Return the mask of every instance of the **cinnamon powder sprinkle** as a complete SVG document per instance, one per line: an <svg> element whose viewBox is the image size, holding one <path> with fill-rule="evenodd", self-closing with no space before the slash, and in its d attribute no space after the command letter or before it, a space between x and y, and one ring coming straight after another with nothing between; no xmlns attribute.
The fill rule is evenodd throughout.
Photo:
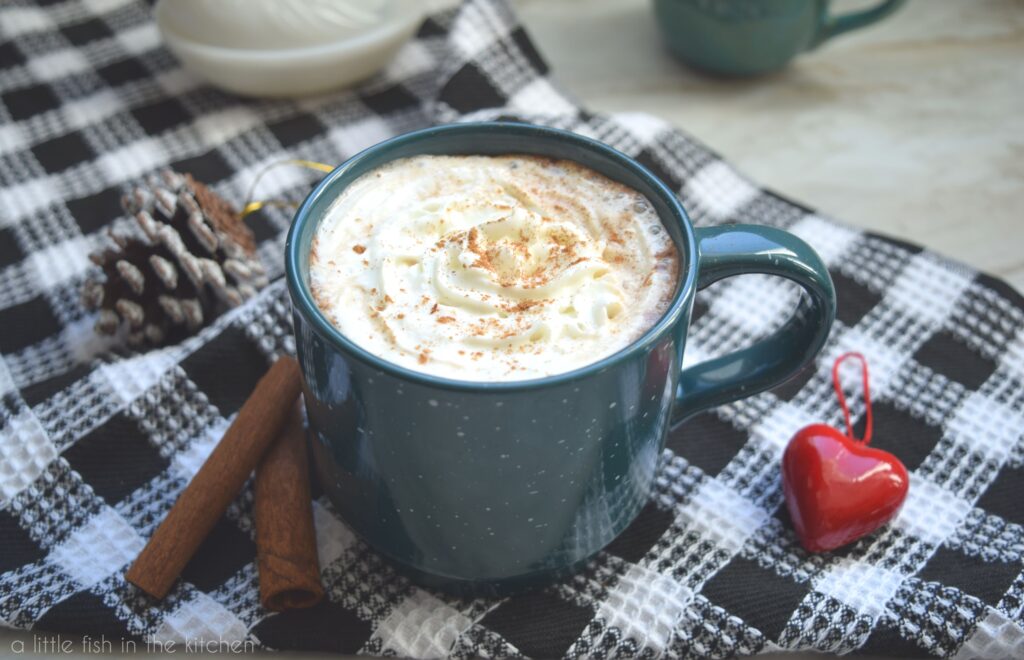
<svg viewBox="0 0 1024 660"><path fill-rule="evenodd" d="M479 245L479 237L480 233L478 227L473 227L469 232L467 237L468 243L468 249L478 257L475 266L493 272L494 268L490 261L487 252Z"/></svg>
<svg viewBox="0 0 1024 660"><path fill-rule="evenodd" d="M536 306L546 304L552 301L549 299L540 300L536 299L534 300L523 300L514 305L502 306L502 309L508 312L521 312L526 311Z"/></svg>
<svg viewBox="0 0 1024 660"><path fill-rule="evenodd" d="M563 289L575 287L581 276L599 278L628 264L628 272L620 291L623 298L644 302L654 291L653 275L658 274L660 288L668 271L675 271L675 248L656 232L649 236L632 228L633 217L642 211L611 182L584 169L578 172L560 161L532 158L560 168L544 175L560 177L565 171L612 186L607 196L596 199L596 208L546 185L497 185L494 190L495 199L514 198L510 203L494 205L515 221L505 225L485 221L478 226L458 227L453 218L439 216L475 209L469 202L453 202L435 215L429 237L419 245L438 268L441 276L456 278L454 284L471 288L474 313L465 315L454 311L461 303L446 300L445 310L440 310L440 294L424 295L416 301L416 288L399 288L398 303L380 287L369 290L370 282L353 280L364 297L360 308L376 320L372 327L385 330L381 336L402 352L407 363L427 365L438 350L445 359L429 369L448 369L450 356L473 371L491 362L510 373L548 368L540 357L553 340L546 328L534 332L534 325L549 314L586 317L568 301L563 304ZM369 264L367 258L370 245L357 243L367 238L349 234L352 253L337 254L340 262ZM415 286L435 287L429 279L424 282L396 266L396 272ZM523 220L510 214L521 206L535 215ZM419 259L395 259L397 266L423 265ZM487 280L492 296L473 285L478 279ZM613 336L618 327L610 323L600 331ZM637 241L654 249L636 250L631 249ZM430 326L424 311L444 327ZM602 210L601 201L624 212ZM568 229L555 224L566 220ZM530 362L526 367L515 358ZM360 273L345 273L356 279ZM438 186L437 196L446 192Z"/></svg>

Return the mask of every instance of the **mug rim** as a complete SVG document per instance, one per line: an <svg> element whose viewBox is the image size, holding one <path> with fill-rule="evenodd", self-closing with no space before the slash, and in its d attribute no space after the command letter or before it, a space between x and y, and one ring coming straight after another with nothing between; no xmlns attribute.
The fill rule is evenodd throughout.
<svg viewBox="0 0 1024 660"><path fill-rule="evenodd" d="M480 121L438 125L397 135L365 148L336 167L313 188L296 211L288 231L285 246L285 277L294 309L339 349L390 375L425 386L460 391L491 391L510 392L544 388L568 383L612 367L648 350L681 321L696 289L698 254L695 229L679 199L665 183L645 166L626 154L600 141L563 129L511 121ZM638 338L611 354L572 370L536 378L506 381L486 381L448 378L408 368L379 356L345 336L318 307L299 270L300 235L316 204L325 195L332 194L336 197L348 182L336 191L332 190L361 161L400 146L443 136L494 131L549 140L569 141L583 149L595 152L642 179L665 204L672 218L658 217L664 226L670 218L679 224L681 241L669 230L669 235L684 263L680 267L672 300L663 314Z"/></svg>

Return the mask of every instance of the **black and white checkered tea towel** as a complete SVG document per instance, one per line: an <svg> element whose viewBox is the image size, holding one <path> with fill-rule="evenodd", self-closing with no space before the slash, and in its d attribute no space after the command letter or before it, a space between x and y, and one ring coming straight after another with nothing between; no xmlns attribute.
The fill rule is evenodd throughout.
<svg viewBox="0 0 1024 660"><path fill-rule="evenodd" d="M501 0L471 0L459 9L430 18L384 74L355 90L301 101L250 101L212 90L184 71L162 46L147 3L136 0L6 1L0 8L0 549L0 625L147 641L221 640L282 649L313 649L419 657L457 656L720 657L781 649L1001 658L1024 657L1024 299L1006 284L904 243L856 230L758 187L697 141L647 115L593 116L559 89L515 17ZM259 607L249 491L229 509L167 600L154 604L124 582L123 572L203 460L275 353L292 350L287 297L281 281L179 347L130 354L95 337L77 295L102 230L122 219L118 201L124 185L163 165L190 172L236 202L262 166L289 156L336 163L385 137L436 122L499 117L523 118L588 134L634 156L676 189L697 225L747 221L785 227L814 245L831 269L839 294L838 321L818 364L781 388L701 415L668 440L654 496L633 525L572 580L504 600L461 600L416 588L351 535L323 498L314 504L327 602L307 611L272 614ZM780 505L779 454L795 430L812 421L840 423L827 372L835 356L852 348L864 353L872 363L877 445L896 453L912 472L909 499L894 524L838 553L812 556L800 550ZM687 361L734 349L776 328L795 302L797 291L779 280L751 275L728 280L699 295ZM253 216L262 259L279 276L287 213ZM301 196L313 179L305 172L280 172L262 190L264 196Z"/></svg>

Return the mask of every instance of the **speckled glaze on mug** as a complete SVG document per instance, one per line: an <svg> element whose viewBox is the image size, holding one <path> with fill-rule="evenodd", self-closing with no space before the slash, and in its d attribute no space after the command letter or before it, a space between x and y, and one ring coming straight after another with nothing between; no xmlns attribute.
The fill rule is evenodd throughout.
<svg viewBox="0 0 1024 660"><path fill-rule="evenodd" d="M784 381L811 360L824 343L834 316L836 297L827 270L813 250L795 236L774 228L740 225L695 230L675 195L645 167L607 145L566 131L518 123L490 122L439 126L399 136L365 150L338 167L314 189L296 213L286 244L286 276L293 303L296 341L311 432L312 455L322 487L352 531L423 584L470 593L504 593L572 570L606 545L631 522L649 496L666 433L673 424L705 408L754 394ZM317 308L309 290L309 248L317 226L344 187L363 174L391 160L419 154L527 154L574 160L645 194L656 208L682 259L679 278L670 309L645 335L623 350L580 369L540 379L503 382L475 382L440 378L403 368L367 352L338 331ZM792 318L776 334L738 352L680 370L695 291L723 277L752 272L769 273L795 280L808 292Z"/></svg>

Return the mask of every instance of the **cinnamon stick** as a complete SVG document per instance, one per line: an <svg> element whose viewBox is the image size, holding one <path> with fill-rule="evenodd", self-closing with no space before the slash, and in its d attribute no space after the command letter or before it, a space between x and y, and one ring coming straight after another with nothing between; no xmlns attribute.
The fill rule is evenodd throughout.
<svg viewBox="0 0 1024 660"><path fill-rule="evenodd" d="M254 509L260 596L262 607L274 611L311 607L320 601L325 594L320 579L316 540L313 522L306 445L301 406L296 404L282 434L266 454L256 471Z"/></svg>
<svg viewBox="0 0 1024 660"><path fill-rule="evenodd" d="M242 407L221 441L214 449L150 539L126 574L126 580L158 599L165 596L198 547L233 500L274 439L278 437L294 406L300 391L300 374L297 361L286 356L279 358L257 384L252 394Z"/></svg>

